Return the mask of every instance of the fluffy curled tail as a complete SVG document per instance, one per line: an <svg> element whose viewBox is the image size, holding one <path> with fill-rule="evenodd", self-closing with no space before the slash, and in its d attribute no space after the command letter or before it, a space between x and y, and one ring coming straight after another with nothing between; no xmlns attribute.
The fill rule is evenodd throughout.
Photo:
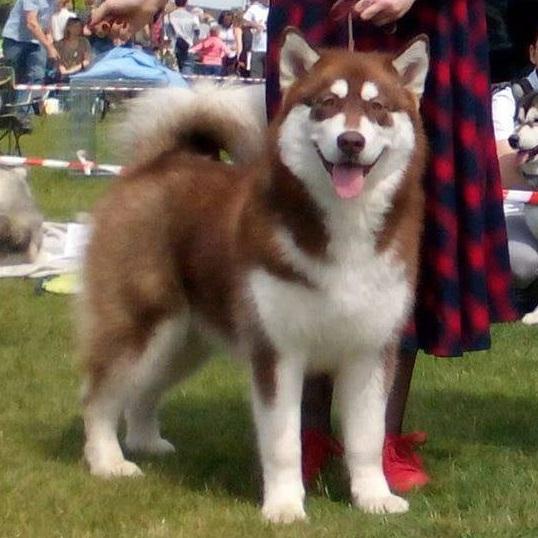
<svg viewBox="0 0 538 538"><path fill-rule="evenodd" d="M192 88L186 89L169 88L151 90L130 103L126 119L121 125L118 134L126 163L133 167L147 164L163 153L174 151L180 152L184 151L217 156L220 150L225 150L235 162L245 164L253 162L260 154L264 145L266 125L264 85L234 86L217 86L210 84L198 84Z"/></svg>

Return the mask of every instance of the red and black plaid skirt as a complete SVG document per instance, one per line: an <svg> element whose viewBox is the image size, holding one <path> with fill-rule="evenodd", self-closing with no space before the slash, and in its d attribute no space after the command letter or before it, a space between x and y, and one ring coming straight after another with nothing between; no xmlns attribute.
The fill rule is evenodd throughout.
<svg viewBox="0 0 538 538"><path fill-rule="evenodd" d="M403 342L405 349L420 349L438 356L459 356L465 352L490 348L490 323L513 320L518 316L512 302L511 281L501 189L491 118L485 7L483 0L417 0L410 12L398 23L396 32L390 35L371 25L356 23L354 30L356 50L399 50L410 38L424 32L430 37L431 67L422 104L422 111L429 138L431 157L424 183L426 195L426 215L420 277L414 318ZM278 71L278 54L279 36L285 27L291 25L300 29L312 45L347 47L347 22L335 23L328 17L332 2L321 0L307 2L291 0L272 0L268 24L269 40L267 75L268 110L273 113L279 102Z"/></svg>

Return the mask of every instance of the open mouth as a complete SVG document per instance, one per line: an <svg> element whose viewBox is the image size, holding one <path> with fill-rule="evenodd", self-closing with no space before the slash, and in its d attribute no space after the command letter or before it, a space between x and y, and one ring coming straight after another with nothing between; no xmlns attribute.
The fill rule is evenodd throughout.
<svg viewBox="0 0 538 538"><path fill-rule="evenodd" d="M332 163L326 159L316 144L316 150L323 165L331 177L332 183L338 197L345 199L349 199L354 198L360 195L365 185L366 177L370 171L380 158L381 153L371 165L363 165L352 160L348 160L337 163Z"/></svg>
<svg viewBox="0 0 538 538"><path fill-rule="evenodd" d="M528 163L534 159L538 154L538 145L529 150L524 150L520 149L517 154L519 164L524 164Z"/></svg>

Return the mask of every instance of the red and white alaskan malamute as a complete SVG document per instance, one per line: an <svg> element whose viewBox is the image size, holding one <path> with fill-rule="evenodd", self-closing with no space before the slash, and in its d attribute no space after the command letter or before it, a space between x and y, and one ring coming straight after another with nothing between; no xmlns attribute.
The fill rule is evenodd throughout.
<svg viewBox="0 0 538 538"><path fill-rule="evenodd" d="M161 453L175 450L160 434L156 408L163 391L192 372L210 354L209 341L216 335L228 341L235 354L248 358L252 368L252 397L264 482L263 516L274 523L305 519L301 470L300 407L305 373L328 372L334 375L354 504L369 513L405 512L409 503L390 492L382 470L385 404L397 342L413 304L423 209L421 177L425 163L426 145L418 110L428 67L427 38L419 37L397 55L313 50L297 31L289 30L283 39L280 68L284 98L280 112L264 139L263 121L256 117L243 89L217 91L213 94L164 90L139 101L124 133L131 137L133 150L129 172L115 183L95 211L95 228L86 257L82 339L88 381L84 398L85 456L93 474L105 477L142 474L139 468L125 458L117 438L118 420L124 414L127 426L126 445L129 450ZM233 155L236 164L229 165L212 158L223 147Z"/></svg>

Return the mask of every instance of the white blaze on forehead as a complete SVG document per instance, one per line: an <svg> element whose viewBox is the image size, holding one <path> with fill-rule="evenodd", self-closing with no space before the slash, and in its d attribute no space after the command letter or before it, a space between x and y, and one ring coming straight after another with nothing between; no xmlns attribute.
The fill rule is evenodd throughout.
<svg viewBox="0 0 538 538"><path fill-rule="evenodd" d="M370 101L378 97L379 91L375 83L366 81L363 85L361 91L361 98L365 101Z"/></svg>
<svg viewBox="0 0 538 538"><path fill-rule="evenodd" d="M346 97L348 94L349 89L347 81L343 79L339 79L334 82L330 88L330 91L338 97L342 99Z"/></svg>

